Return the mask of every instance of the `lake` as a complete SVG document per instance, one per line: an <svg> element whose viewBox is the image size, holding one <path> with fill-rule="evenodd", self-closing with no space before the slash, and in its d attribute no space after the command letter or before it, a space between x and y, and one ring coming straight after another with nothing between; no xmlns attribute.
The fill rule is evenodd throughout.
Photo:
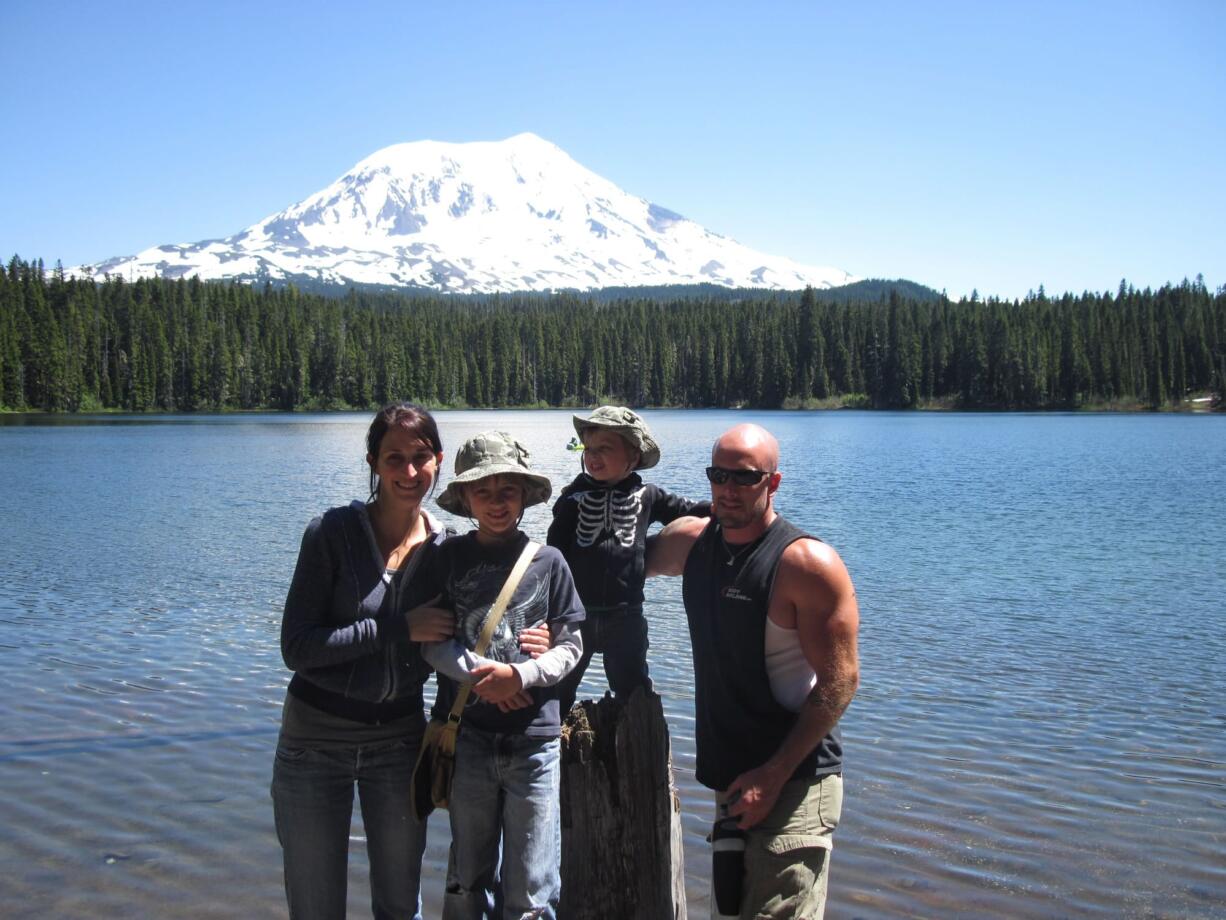
<svg viewBox="0 0 1226 920"><path fill-rule="evenodd" d="M757 420L778 435L783 455L778 510L839 549L856 582L861 608L862 688L843 720L847 800L832 862L830 917L1221 917L1226 885L1226 416L648 411L664 457L647 478L691 498L708 492L702 474L714 436L738 421ZM277 917L286 914L268 788L285 683L278 643L280 612L304 525L322 509L366 494L365 414L58 418L0 417L0 533L5 577L0 582L0 903L5 917ZM690 917L707 916L709 793L695 785L690 660L678 579L650 583L651 667L670 727L684 816ZM474 432L495 426L517 434L558 489L576 473L570 412L439 412L448 453ZM432 819L425 891L427 916L438 916L448 833ZM370 916L360 823L352 847L350 915ZM543 538L549 510L538 506L526 515L525 530ZM603 692L601 668L593 666L583 688L588 697Z"/></svg>

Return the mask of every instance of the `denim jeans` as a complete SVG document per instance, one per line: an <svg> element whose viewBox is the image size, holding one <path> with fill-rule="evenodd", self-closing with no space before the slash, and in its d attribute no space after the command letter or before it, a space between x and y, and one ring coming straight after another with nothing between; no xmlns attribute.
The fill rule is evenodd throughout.
<svg viewBox="0 0 1226 920"><path fill-rule="evenodd" d="M426 826L412 816L409 795L410 779L418 751L418 741L400 741L331 751L278 745L271 788L277 832L284 854L284 879L290 915L293 920L343 920L346 913L347 863L355 782L367 841L373 915L376 920L421 920L419 891L421 866L426 840Z"/></svg>
<svg viewBox="0 0 1226 920"><path fill-rule="evenodd" d="M648 647L648 626L641 608L589 612L587 619L579 625L584 647L582 657L575 667L558 685L558 693L560 717L564 720L575 702L579 685L595 653L600 651L609 688L616 697L624 697L637 687L652 690L646 659Z"/></svg>
<svg viewBox="0 0 1226 920"><path fill-rule="evenodd" d="M560 894L560 740L540 739L520 735L491 733L462 725L457 743L456 767L449 807L453 841L452 864L444 901L443 920L554 920Z"/></svg>

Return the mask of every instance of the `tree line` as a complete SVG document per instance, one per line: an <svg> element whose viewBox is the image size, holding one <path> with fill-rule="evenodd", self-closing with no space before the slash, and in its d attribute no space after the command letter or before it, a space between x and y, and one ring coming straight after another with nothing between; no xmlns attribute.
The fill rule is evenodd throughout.
<svg viewBox="0 0 1226 920"><path fill-rule="evenodd" d="M740 298L631 296L609 302L578 294L496 296L468 301L437 295L354 292L340 298L295 289L178 279L83 281L14 257L0 272L0 409L49 411L186 411L365 408L404 398L437 407L570 406L612 401L639 406L771 408L846 405L877 408L1062 409L1105 404L1169 407L1196 393L1226 394L1226 289L1209 292L1201 280L1139 291L1122 282L1117 292L1048 297L1042 289L1022 300L925 297L892 286L872 300L824 298L821 292L748 292Z"/></svg>

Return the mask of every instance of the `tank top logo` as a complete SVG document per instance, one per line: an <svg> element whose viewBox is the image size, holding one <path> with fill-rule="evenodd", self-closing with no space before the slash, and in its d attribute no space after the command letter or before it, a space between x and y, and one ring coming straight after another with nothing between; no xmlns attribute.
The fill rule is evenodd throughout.
<svg viewBox="0 0 1226 920"><path fill-rule="evenodd" d="M729 601L752 603L753 598L741 591L734 585L724 588L720 593L722 598Z"/></svg>

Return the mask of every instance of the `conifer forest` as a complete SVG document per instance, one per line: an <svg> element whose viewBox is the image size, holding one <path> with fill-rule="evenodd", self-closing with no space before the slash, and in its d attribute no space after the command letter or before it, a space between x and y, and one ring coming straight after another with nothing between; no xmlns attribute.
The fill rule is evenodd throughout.
<svg viewBox="0 0 1226 920"><path fill-rule="evenodd" d="M576 406L612 401L635 406L790 408L824 406L979 409L1170 408L1199 393L1219 403L1226 388L1226 289L1208 291L1200 278L1154 290L1120 284L1118 291L1049 297L1042 289L1020 301L971 298L954 301L893 286L859 300L818 291L634 295L614 299L573 293L466 298L426 293L351 292L340 297L282 286L158 279L89 281L14 258L0 269L0 408L12 411L204 411L368 408L406 398L435 408Z"/></svg>

